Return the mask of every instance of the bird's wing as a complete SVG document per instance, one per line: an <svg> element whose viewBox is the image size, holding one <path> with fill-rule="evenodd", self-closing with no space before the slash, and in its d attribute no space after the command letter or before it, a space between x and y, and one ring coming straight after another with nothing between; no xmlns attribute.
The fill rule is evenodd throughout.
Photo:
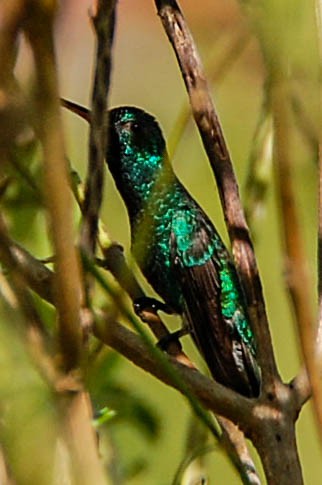
<svg viewBox="0 0 322 485"><path fill-rule="evenodd" d="M172 221L170 244L171 250L171 260L183 294L186 315L191 328L192 335L199 349L203 355L215 379L228 387L248 396L258 394L259 382L257 367L251 346L252 342L248 343L238 327L238 319L245 319L244 310L240 301L241 295L238 286L237 277L229 255L220 238L203 214L194 216L187 210L182 209L175 214ZM229 299L229 289L232 293Z"/></svg>

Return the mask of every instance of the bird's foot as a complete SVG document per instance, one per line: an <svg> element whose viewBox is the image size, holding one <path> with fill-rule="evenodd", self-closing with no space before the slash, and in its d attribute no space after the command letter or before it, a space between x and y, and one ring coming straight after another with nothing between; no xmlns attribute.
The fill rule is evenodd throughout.
<svg viewBox="0 0 322 485"><path fill-rule="evenodd" d="M133 303L134 310L137 315L141 317L141 315L145 312L150 311L154 313L159 312L157 311L162 311L167 314L173 314L174 312L172 308L166 304L154 298L152 298L144 296L144 297L137 298Z"/></svg>
<svg viewBox="0 0 322 485"><path fill-rule="evenodd" d="M166 351L168 350L169 345L173 342L178 342L179 344L179 339L184 336L188 334L189 332L188 328L184 326L180 329L172 333L167 334L158 341L157 345L161 350Z"/></svg>

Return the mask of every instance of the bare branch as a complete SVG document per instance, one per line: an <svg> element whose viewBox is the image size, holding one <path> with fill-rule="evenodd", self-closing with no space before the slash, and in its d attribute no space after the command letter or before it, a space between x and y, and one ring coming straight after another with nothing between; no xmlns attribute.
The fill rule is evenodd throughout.
<svg viewBox="0 0 322 485"><path fill-rule="evenodd" d="M78 483L86 485L112 485L101 464L99 455L97 452L97 439L94 428L91 423L92 415L92 409L90 399L88 395L85 391L81 391L74 394L71 398L65 418L65 425L63 429L72 451L72 462L74 483Z"/></svg>
<svg viewBox="0 0 322 485"><path fill-rule="evenodd" d="M209 409L238 423L243 431L247 432L260 451L261 456L265 463L265 467L270 475L277 470L291 470L288 483L302 483L296 477L300 480L301 475L292 431L299 407L294 398L292 388L288 388L281 384L276 383L277 394L275 399L263 397L259 400L245 398L224 387L201 374L196 370L181 364L176 357L169 357L175 372L179 371L180 380L173 380L173 375L166 372L139 336L109 318L97 319L93 329L95 335L102 341L116 350L137 365L165 383L174 387L184 394L186 388L194 395ZM36 292L40 282L37 280L38 268L41 263L30 256L25 258L23 249L21 257L29 263L23 265L23 273L30 283ZM235 440L231 435L231 444L236 446L242 462L251 465L245 470L248 474L248 483L256 483L251 463L243 451L245 444L237 436ZM47 270L51 276L42 280L43 285L51 285L53 273ZM19 251L15 244L10 243L14 257ZM49 287L44 294L51 295ZM276 441L276 436L280 437L280 441ZM20 265L17 259L15 264Z"/></svg>
<svg viewBox="0 0 322 485"><path fill-rule="evenodd" d="M169 359L173 365L175 370L194 395L209 409L216 413L244 424L247 413L249 413L253 405L251 400L238 395L236 393L205 376L195 369L192 369L182 364L178 363L176 359L169 357ZM182 392L179 384L173 382L170 375L163 369L147 349L141 338L133 332L113 320L112 322L107 317L94 325L94 333L99 339L119 352L128 359L144 370L153 375L163 382L177 389Z"/></svg>
<svg viewBox="0 0 322 485"><path fill-rule="evenodd" d="M61 105L70 111L76 114L82 118L89 123L90 123L91 119L91 113L89 109L83 106L78 105L78 104L66 99L62 98L61 99Z"/></svg>
<svg viewBox="0 0 322 485"><path fill-rule="evenodd" d="M315 356L316 366L314 380L320 377L319 386L313 385L311 375L310 376L313 389L313 394L315 398L315 407L318 415L320 426L320 437L322 437L322 385L321 381L322 371L322 134L320 128L318 139L318 156L319 178L319 189L318 212L318 322L316 338L316 346L314 354ZM322 7L320 3L316 3L316 21L319 44L319 60L322 61L322 49L321 45L322 37ZM322 96L321 82L318 85L318 97L321 106ZM318 126L320 126L321 120L321 111L319 111Z"/></svg>
<svg viewBox="0 0 322 485"><path fill-rule="evenodd" d="M110 81L111 61L111 52L113 40L115 18L116 0L98 0L92 19L97 38L97 47L95 76L92 97L92 108L90 126L89 157L83 211L83 221L81 233L81 248L90 255L94 254L95 250L97 228L99 212L102 200L104 175L104 162L106 150L107 124L107 99Z"/></svg>
<svg viewBox="0 0 322 485"><path fill-rule="evenodd" d="M45 162L44 176L45 180L45 197L50 216L51 230L56 256L55 267L56 265L55 282L57 294L57 305L59 316L59 337L65 368L70 369L77 366L80 356L81 336L79 319L80 303L82 292L79 264L74 244L71 204L64 147L64 142L59 110L59 101L55 60L53 43L52 26L54 11L51 4L33 2L33 8L28 9L28 21L26 25L26 31L34 53L37 84L36 109L39 135L42 145Z"/></svg>
<svg viewBox="0 0 322 485"><path fill-rule="evenodd" d="M311 387L306 368L307 367L303 366L299 373L294 377L290 384L290 386L294 389L295 393L295 401L298 401L296 406L297 412L299 412L308 399L311 397Z"/></svg>
<svg viewBox="0 0 322 485"><path fill-rule="evenodd" d="M261 483L247 445L244 434L240 430L236 424L218 415L217 419L223 431L221 439L221 443L224 447L231 458L242 479L244 484L253 485L260 485Z"/></svg>
<svg viewBox="0 0 322 485"><path fill-rule="evenodd" d="M16 264L15 259L8 244L9 239L7 235L5 224L1 216L0 218L0 259L6 267L11 268L10 282L17 299L19 307L26 320L28 326L33 327L44 334L44 328L32 301L31 297L26 286L26 282L17 265Z"/></svg>
<svg viewBox="0 0 322 485"><path fill-rule="evenodd" d="M161 369L157 370L159 365L152 355L148 352L144 343L140 337L114 321L112 323L107 317L102 321L97 323L94 328L94 334L105 343L109 345L134 362L139 366L155 375L166 383L170 383L168 376L164 381L164 371ZM17 244L10 240L8 245L13 256L13 264L8 267L16 266L17 271L21 273L35 291L39 291L41 282L43 287L47 286L46 290L41 289L41 295L53 304L52 298L53 292L51 287L54 274L25 250L21 249ZM226 401L231 400L231 410L241 401L246 407L248 412L254 401L243 397L208 378L204 377L194 368L190 365L186 365L186 362L180 363L175 355L168 358L173 362L176 362L179 367L184 367L191 370L191 372L199 374L206 383L202 393L206 393L207 386L211 383L215 386L213 393L217 395L217 400L224 396L224 400L220 406L220 414L226 415L225 411ZM211 409L209 396L207 400L210 409ZM151 363L153 370L148 370ZM115 325L116 331L112 331ZM37 276L41 275L40 280ZM20 261L24 263L20 265Z"/></svg>
<svg viewBox="0 0 322 485"><path fill-rule="evenodd" d="M279 377L274 357L259 275L249 232L240 201L238 188L231 161L218 118L209 90L201 62L195 45L184 18L175 0L155 0L156 5L164 27L175 52L190 99L193 114L212 168L216 178L225 217L230 237L237 270L244 289L249 313L258 342L258 360L262 370L263 388L274 392L274 384Z"/></svg>

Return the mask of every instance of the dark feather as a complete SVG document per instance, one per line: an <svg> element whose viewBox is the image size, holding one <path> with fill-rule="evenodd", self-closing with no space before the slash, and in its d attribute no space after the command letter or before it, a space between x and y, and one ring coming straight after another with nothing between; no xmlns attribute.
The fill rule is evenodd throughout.
<svg viewBox="0 0 322 485"><path fill-rule="evenodd" d="M184 312L191 330L192 337L203 355L214 378L219 382L247 396L257 396L259 392L259 372L251 347L246 344L232 320L223 316L221 295L220 276L221 262L214 252L205 263L201 259L205 254L209 254L209 247L213 246L213 236L208 235L207 226L202 226L202 220L201 224L195 228L192 242L186 251L180 251L178 243L178 235L172 232L170 240L172 260L178 280L181 286L185 307ZM231 257L222 245L225 261ZM186 265L187 260L195 260L196 264ZM218 236L218 245L222 243ZM232 271L235 271L232 265Z"/></svg>

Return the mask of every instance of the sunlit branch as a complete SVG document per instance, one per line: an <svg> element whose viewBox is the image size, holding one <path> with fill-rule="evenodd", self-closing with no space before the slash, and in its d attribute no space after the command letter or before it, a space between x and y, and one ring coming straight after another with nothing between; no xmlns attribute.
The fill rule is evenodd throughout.
<svg viewBox="0 0 322 485"><path fill-rule="evenodd" d="M254 253L247 226L240 200L238 187L230 157L219 120L213 103L201 61L192 37L183 15L176 1L172 0L155 0L157 9L165 30L175 52L188 93L193 114L212 168L215 175L231 242L237 270L244 289L249 313L256 335L258 343L258 360L262 370L263 388L274 389L276 379L279 379L274 356L260 280Z"/></svg>
<svg viewBox="0 0 322 485"><path fill-rule="evenodd" d="M27 33L35 59L36 83L36 95L35 106L37 118L37 128L44 155L44 176L46 204L50 215L50 230L53 240L56 257L55 264L56 268L55 283L58 297L57 306L59 317L59 339L65 368L70 369L78 365L81 349L81 336L79 315L82 290L82 285L77 255L74 245L74 239L72 219L72 209L64 147L64 140L60 116L56 66L53 42L53 26L54 10L52 4L44 5L37 1L30 13L27 24Z"/></svg>

